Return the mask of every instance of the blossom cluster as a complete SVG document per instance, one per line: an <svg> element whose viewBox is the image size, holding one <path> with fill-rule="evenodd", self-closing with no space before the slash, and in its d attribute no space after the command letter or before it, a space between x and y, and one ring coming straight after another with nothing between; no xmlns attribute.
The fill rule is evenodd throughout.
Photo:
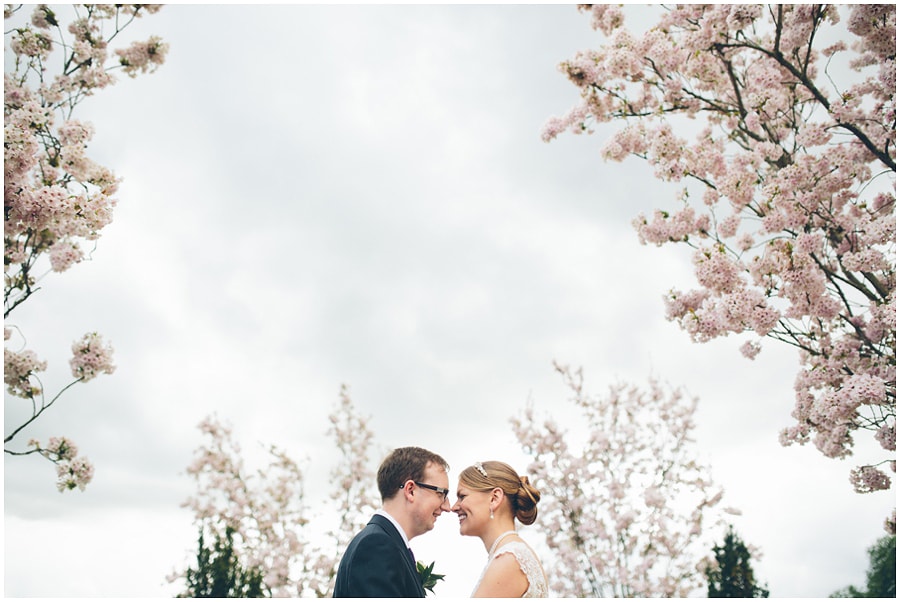
<svg viewBox="0 0 900 602"><path fill-rule="evenodd" d="M150 72L163 63L169 46L156 36L112 53L108 43L136 18L157 11L160 5L86 5L64 31L54 10L45 5L35 6L29 23L8 30L8 45L15 58L15 69L5 73L4 84L5 266L5 298L7 313L31 294L35 279L32 272L36 262L46 254L53 271L62 272L84 259L82 240L97 240L101 230L111 222L119 180L108 168L90 159L85 152L94 128L71 117L74 107L86 97L116 82L112 71L120 68L129 76ZM48 78L47 65L54 53L62 53L62 72ZM108 21L114 31L103 34ZM7 8L7 20L16 12Z"/></svg>
<svg viewBox="0 0 900 602"><path fill-rule="evenodd" d="M711 527L723 522L717 508L724 492L712 482L709 469L700 462L691 440L697 401L678 390L669 391L653 379L646 390L622 383L611 386L605 396L593 396L584 391L582 373L559 365L555 366L572 394L570 400L581 412L583 433L569 433L550 418L540 420L531 406L512 421L514 433L523 450L533 459L527 470L542 490L541 518L552 554L547 572L553 594L566 597L684 597L703 586L697 567L712 544L704 539Z"/></svg>
<svg viewBox="0 0 900 602"><path fill-rule="evenodd" d="M17 352L4 348L4 380L9 394L31 400L42 393L42 388L35 375L38 372L46 370L48 362L39 360L35 352L28 350Z"/></svg>
<svg viewBox="0 0 900 602"><path fill-rule="evenodd" d="M57 465L57 489L61 492L77 488L83 491L93 478L94 468L87 458L78 456L78 448L71 440L65 437L50 437L46 447L42 447L39 441L33 439L28 443L35 451Z"/></svg>
<svg viewBox="0 0 900 602"><path fill-rule="evenodd" d="M134 76L140 73L152 72L164 62L167 46L158 36L152 36L147 41L134 43L129 48L116 50L120 62L126 74Z"/></svg>
<svg viewBox="0 0 900 602"><path fill-rule="evenodd" d="M93 478L94 472L94 468L91 462L83 457L57 463L57 487L60 492L77 488L83 491Z"/></svg>
<svg viewBox="0 0 900 602"><path fill-rule="evenodd" d="M101 373L112 374L115 370L112 358L113 351L110 345L104 345L102 336L95 332L85 334L82 338L74 343L72 347L73 356L70 360L72 375L83 382L91 380Z"/></svg>
<svg viewBox="0 0 900 602"><path fill-rule="evenodd" d="M32 350L12 351L7 346L4 350L5 359L4 378L8 393L31 401L31 415L5 437L8 443L20 432L37 419L56 402L67 387L48 400L44 397L44 392L36 373L46 370L47 363L39 360ZM57 486L60 492L76 489L84 490L93 477L94 467L85 457L77 457L77 446L66 437L51 437L45 447L33 438L29 443L29 450L18 452L7 449L7 453L14 455L26 455L37 453L57 465ZM73 345L74 356L71 361L75 380L69 386L78 382L89 380L101 372L112 373L114 369L111 361L112 351L111 347L103 345L101 337L95 333L89 333ZM12 328L4 328L5 341L10 341Z"/></svg>
<svg viewBox="0 0 900 602"><path fill-rule="evenodd" d="M20 14L24 6L6 5L4 17L9 23L5 29L8 64L4 76L4 256L5 260L4 319L35 292L38 279L46 272L64 272L86 258L85 243L95 244L102 230L111 223L119 181L112 171L89 157L86 149L94 133L93 125L73 118L74 110L83 99L116 82L113 72L119 68L131 77L154 70L163 63L169 46L156 37L113 51L109 44L138 17L158 11L161 5L74 5L75 15L67 25L48 4L29 5L30 15ZM5 383L9 394L31 400L31 414L22 424L12 425L4 438L7 444L51 407L73 382L47 401L37 373L48 367L32 350L12 350L5 346ZM34 440L26 452L4 447L11 455L39 454L56 464L59 490L83 489L93 477L93 467L84 457L75 457L70 440L53 438L46 448ZM95 332L74 343L70 366L76 382L87 382L101 373L113 373L112 351ZM60 65L60 71L51 74L50 65ZM5 329L5 339L9 342L10 330Z"/></svg>
<svg viewBox="0 0 900 602"><path fill-rule="evenodd" d="M542 135L547 141L564 132L591 133L595 123L618 122L622 124L602 149L606 160L619 161L632 155L646 160L658 179L683 184L675 210L638 216L633 222L642 244L687 244L693 248L697 290L671 292L665 298L666 315L699 342L734 334L751 337L740 346L745 357L756 357L765 338L797 347L802 364L795 382L794 424L782 433L783 444L812 442L829 458L851 454L854 430L871 430L886 451L895 451L884 429L894 429L896 398L896 256L895 168L896 8L893 4L859 5L841 9L825 5L688 5L665 11L658 23L640 36L626 30L624 10L613 5L582 6L606 40L602 48L584 51L559 66L581 93L580 103L567 115L550 119ZM824 30L839 27L846 20L841 42L824 47ZM861 490L881 489L869 477ZM846 68L829 72L841 59Z"/></svg>
<svg viewBox="0 0 900 602"><path fill-rule="evenodd" d="M859 493L866 493L890 488L890 479L884 472L877 468L872 466L855 467L851 472L851 482L854 486L855 491Z"/></svg>

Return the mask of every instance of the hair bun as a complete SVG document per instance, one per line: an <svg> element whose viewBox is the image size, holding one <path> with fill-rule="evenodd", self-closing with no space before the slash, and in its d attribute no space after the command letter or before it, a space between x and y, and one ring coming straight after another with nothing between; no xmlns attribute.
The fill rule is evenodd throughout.
<svg viewBox="0 0 900 602"><path fill-rule="evenodd" d="M520 486L516 496L516 517L523 525L530 525L536 520L538 511L537 505L541 497L540 493L530 482L527 476L520 476Z"/></svg>

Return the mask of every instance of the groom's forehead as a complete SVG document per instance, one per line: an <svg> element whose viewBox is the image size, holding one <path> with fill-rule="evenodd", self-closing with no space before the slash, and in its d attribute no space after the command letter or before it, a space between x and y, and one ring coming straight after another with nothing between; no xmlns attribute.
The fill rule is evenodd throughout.
<svg viewBox="0 0 900 602"><path fill-rule="evenodd" d="M433 480L432 484L446 488L449 488L449 478L447 472L440 466L434 463L430 463L426 465L425 472L426 476Z"/></svg>

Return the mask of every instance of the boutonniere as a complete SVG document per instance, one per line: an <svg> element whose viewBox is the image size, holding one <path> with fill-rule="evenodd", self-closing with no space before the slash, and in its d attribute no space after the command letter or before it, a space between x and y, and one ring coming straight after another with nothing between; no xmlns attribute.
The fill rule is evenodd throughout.
<svg viewBox="0 0 900 602"><path fill-rule="evenodd" d="M445 575L441 574L437 574L433 572L434 566L434 562L427 566L422 563L417 561L416 564L416 568L421 580L423 588L434 594L433 588L437 583L439 581L444 579Z"/></svg>

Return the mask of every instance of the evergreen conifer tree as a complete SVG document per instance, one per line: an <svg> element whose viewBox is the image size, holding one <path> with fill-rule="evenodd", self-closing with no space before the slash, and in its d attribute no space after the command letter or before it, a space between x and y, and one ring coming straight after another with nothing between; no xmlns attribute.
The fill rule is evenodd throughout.
<svg viewBox="0 0 900 602"><path fill-rule="evenodd" d="M224 538L217 534L212 549L206 547L204 539L204 530L201 525L198 541L197 569L189 567L185 574L187 591L178 597L213 598L255 598L266 597L262 580L263 576L258 568L245 569L240 564L234 550L234 530L230 527L226 527Z"/></svg>
<svg viewBox="0 0 900 602"><path fill-rule="evenodd" d="M869 560L869 568L867 572L866 589L862 591L851 585L831 594L832 598L838 597L861 598L865 597L876 598L896 598L896 535L889 535L881 538L868 550Z"/></svg>
<svg viewBox="0 0 900 602"><path fill-rule="evenodd" d="M769 594L768 590L756 585L753 569L750 565L750 553L747 547L730 525L722 545L716 545L713 549L716 561L714 565L705 569L708 581L708 598L767 598Z"/></svg>

